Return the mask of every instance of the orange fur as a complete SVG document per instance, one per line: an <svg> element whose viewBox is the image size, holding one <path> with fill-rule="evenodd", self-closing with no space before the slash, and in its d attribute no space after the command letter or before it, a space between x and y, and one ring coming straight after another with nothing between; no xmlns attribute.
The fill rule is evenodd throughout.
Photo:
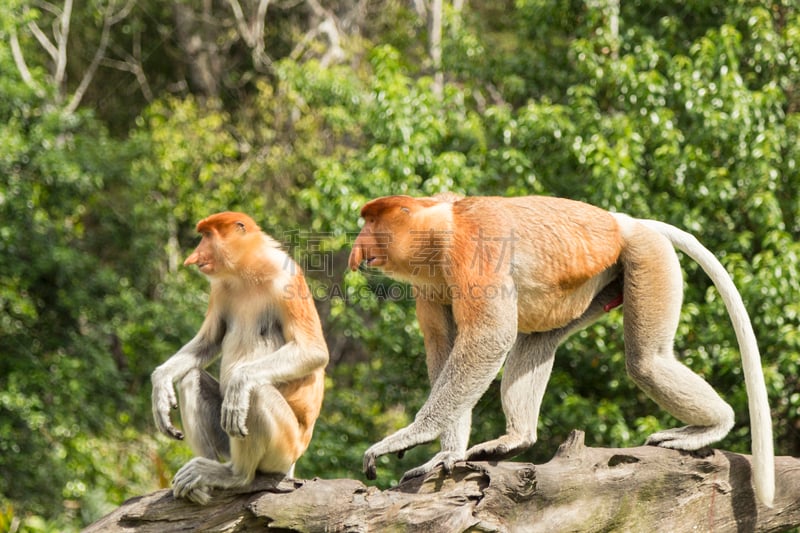
<svg viewBox="0 0 800 533"><path fill-rule="evenodd" d="M321 406L324 390L324 372L328 354L316 308L301 270L280 248L276 241L262 232L251 218L241 213L225 212L205 218L196 225L202 237L197 249L184 261L186 265L196 265L211 281L211 291L206 319L196 337L153 373L153 395L154 415L160 430L180 439L182 435L169 421L169 406L174 403L173 383L178 383L182 394L181 409L185 433L198 457L183 467L175 476L175 494L203 503L208 501L210 487L228 488L249 483L256 470L291 474L295 462L307 449ZM219 355L221 359L219 383L201 371ZM230 463L215 463L216 456L230 456Z"/></svg>
<svg viewBox="0 0 800 533"><path fill-rule="evenodd" d="M622 247L622 240L618 224L608 212L590 205L563 199L543 197L508 198L490 197L471 197L415 198L404 196L377 198L366 204L360 213L366 222L355 242L349 260L350 269L356 269L364 260L394 277L413 283L420 294L473 294L515 289L520 293L518 314L521 332L545 331L562 326L578 316L588 307L598 287L592 284L610 281L601 275L615 266ZM442 303L452 303L452 298L445 298Z"/></svg>

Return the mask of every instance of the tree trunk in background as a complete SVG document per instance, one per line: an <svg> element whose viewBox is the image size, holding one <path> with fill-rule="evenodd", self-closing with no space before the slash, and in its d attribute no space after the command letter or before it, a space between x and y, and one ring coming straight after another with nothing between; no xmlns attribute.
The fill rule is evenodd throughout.
<svg viewBox="0 0 800 533"><path fill-rule="evenodd" d="M444 84L444 75L442 69L442 28L443 6L443 0L431 0L431 9L429 26L430 36L430 54L433 65L434 73L434 92L440 98L442 97Z"/></svg>
<svg viewBox="0 0 800 533"><path fill-rule="evenodd" d="M384 492L352 479L281 480L261 475L252 486L240 491L217 492L210 506L202 507L173 497L168 489L128 501L115 511L86 529L86 533L123 531L152 532L199 530L210 531L244 531L268 527L288 531L449 531L517 531L554 533L570 531L773 532L800 525L800 458L776 457L776 501L772 510L757 503L750 482L751 463L750 456L715 450L708 458L652 446L625 449L585 448L582 432L574 431L550 462L543 465L509 462L479 462L459 463L450 476L438 471L426 479L416 478Z"/></svg>
<svg viewBox="0 0 800 533"><path fill-rule="evenodd" d="M219 95L220 89L220 79L224 62L217 44L215 23L217 23L210 0L203 0L201 13L195 12L190 4L179 2L173 3L173 11L175 23L175 35L178 43L187 58L188 82L192 90L209 97L215 97Z"/></svg>

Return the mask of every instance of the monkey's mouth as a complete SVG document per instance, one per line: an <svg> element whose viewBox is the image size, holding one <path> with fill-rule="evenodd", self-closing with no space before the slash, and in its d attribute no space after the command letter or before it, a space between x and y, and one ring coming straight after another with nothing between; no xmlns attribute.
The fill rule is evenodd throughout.
<svg viewBox="0 0 800 533"><path fill-rule="evenodd" d="M376 268L380 268L387 264L387 258L384 256L370 256L364 261L365 267Z"/></svg>

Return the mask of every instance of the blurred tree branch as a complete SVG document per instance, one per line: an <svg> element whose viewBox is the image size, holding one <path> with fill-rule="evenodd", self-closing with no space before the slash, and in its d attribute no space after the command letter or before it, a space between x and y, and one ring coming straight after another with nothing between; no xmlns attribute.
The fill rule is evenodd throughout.
<svg viewBox="0 0 800 533"><path fill-rule="evenodd" d="M106 57L111 37L112 28L127 18L136 4L136 0L127 0L119 9L117 0L111 0L103 10L103 21L101 35L91 61L81 75L81 80L70 96L67 81L69 55L69 39L73 14L73 0L65 0L63 7L47 2L38 2L34 4L53 17L51 24L52 38L45 33L36 20L29 20L24 26L38 43L51 61L48 70L51 76L51 84L54 89L56 103L60 105L68 101L64 108L65 113L73 113L80 105L100 65L102 64L134 73L145 91L153 98L147 87L141 62L128 61L119 61ZM10 35L10 42L15 64L24 82L41 96L44 94L41 84L35 80L29 68L22 48L19 42L18 28L12 28Z"/></svg>

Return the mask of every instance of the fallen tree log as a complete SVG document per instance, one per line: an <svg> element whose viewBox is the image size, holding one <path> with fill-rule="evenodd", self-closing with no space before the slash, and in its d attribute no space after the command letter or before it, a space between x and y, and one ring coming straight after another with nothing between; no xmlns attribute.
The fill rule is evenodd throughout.
<svg viewBox="0 0 800 533"><path fill-rule="evenodd" d="M459 462L449 476L438 470L424 478L412 479L384 492L352 479L285 480L260 475L252 486L236 491L217 491L210 505L201 506L173 498L169 489L132 499L88 528L84 532L149 532L188 531L234 532L273 528L278 531L339 532L383 531L444 532L470 531L581 532L620 531L664 531L765 532L784 531L800 525L800 458L776 457L776 497L773 509L757 503L751 484L751 456L710 449L706 456L648 446L620 449L584 447L584 432L573 431L551 461L542 465L511 462Z"/></svg>

